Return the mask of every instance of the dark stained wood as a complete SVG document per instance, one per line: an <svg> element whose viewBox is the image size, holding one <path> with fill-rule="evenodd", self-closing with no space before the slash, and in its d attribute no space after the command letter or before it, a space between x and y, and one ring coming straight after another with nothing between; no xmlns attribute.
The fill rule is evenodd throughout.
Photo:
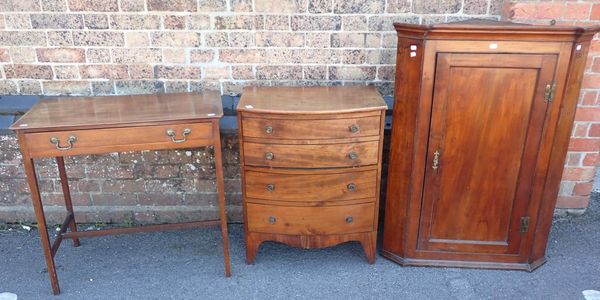
<svg viewBox="0 0 600 300"><path fill-rule="evenodd" d="M79 237L188 228L220 224L223 242L225 273L227 277L231 275L228 243L220 137L219 130L219 118L223 115L219 93L210 93L202 94L191 93L112 97L100 97L65 99L43 101L37 104L11 127L16 131L23 157L25 170L32 195L32 200L52 288L54 295L60 292L54 260L54 256L64 238L72 238L75 247L79 245ZM104 231L77 231L64 161L64 156L79 155L124 151L187 148L214 145L215 160L220 216L219 221L166 224L129 228L117 228ZM57 164L63 190L67 216L54 242L50 243L33 160L42 157L56 157ZM72 135L77 139L69 145L67 139ZM166 132L171 129L175 132L175 137L171 137ZM61 143L52 143L51 138L57 138ZM184 137L183 133L187 128L190 132Z"/></svg>
<svg viewBox="0 0 600 300"><path fill-rule="evenodd" d="M237 111L252 112L294 114L302 114L307 115L341 113L373 111L379 111L387 107L383 99L374 86L353 86L349 87L272 87L268 88L256 87L248 87L244 88Z"/></svg>
<svg viewBox="0 0 600 300"><path fill-rule="evenodd" d="M219 118L223 115L221 100L219 92L208 91L201 93L182 93L147 95L123 96L77 97L70 97L47 100L43 100L36 104L22 117L9 128L13 130L32 131L42 131L71 129L120 127L138 124L143 125L165 122L185 121L198 119Z"/></svg>
<svg viewBox="0 0 600 300"><path fill-rule="evenodd" d="M421 265L533 270L545 262L544 254L565 156L589 40L600 28L552 27L473 21L456 24L425 26L396 23L399 38L397 58L396 89L382 255L404 265ZM553 101L545 101L546 84L556 83L556 92ZM528 230L520 232L521 217L529 217ZM439 152L438 169L433 169L435 154Z"/></svg>
<svg viewBox="0 0 600 300"><path fill-rule="evenodd" d="M359 241L363 247L369 263L374 263L377 232L378 200L380 182L383 129L385 118L385 103L376 90L370 87L330 87L326 88L252 88L245 91L238 107L238 123L240 127L240 153L245 228L246 262L252 264L262 241L275 241L302 248L316 248L327 247L349 241ZM271 126L268 133L265 126Z"/></svg>

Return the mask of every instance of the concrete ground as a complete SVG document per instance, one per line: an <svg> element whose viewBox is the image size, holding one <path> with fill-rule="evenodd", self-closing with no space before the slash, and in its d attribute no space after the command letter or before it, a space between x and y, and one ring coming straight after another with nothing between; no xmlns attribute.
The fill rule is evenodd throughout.
<svg viewBox="0 0 600 300"><path fill-rule="evenodd" d="M224 278L219 229L213 228L171 232L103 237L83 239L81 247L73 248L68 241L62 245L56 259L62 295L52 296L37 232L20 230L0 230L0 292L16 293L19 299L583 299L582 290L600 290L600 211L597 198L586 214L580 217L555 219L547 253L548 262L535 272L415 267L402 267L379 256L375 265L367 265L359 244L351 243L320 250L301 250L274 243L263 243L254 265L245 265L244 260L243 231L241 225L230 225L230 235L233 277Z"/></svg>

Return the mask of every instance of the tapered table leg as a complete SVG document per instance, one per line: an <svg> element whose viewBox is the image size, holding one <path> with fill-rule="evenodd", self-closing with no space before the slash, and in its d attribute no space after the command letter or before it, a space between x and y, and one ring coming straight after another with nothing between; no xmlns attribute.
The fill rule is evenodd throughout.
<svg viewBox="0 0 600 300"><path fill-rule="evenodd" d="M74 214L72 202L65 165L63 157L56 157L56 160L58 168L63 193L64 197L66 210L73 216L69 223L69 227L72 232L77 232L77 228L75 219ZM72 240L75 247L79 246L80 242L78 238L73 238Z"/></svg>
<svg viewBox="0 0 600 300"><path fill-rule="evenodd" d="M218 130L217 129L216 136L214 145L215 165L217 181L217 187L219 206L222 238L224 255L225 271L227 277L231 276L230 264L229 249L226 207L225 199L224 194L224 176L222 166L222 157L220 137ZM214 122L216 123L216 128L218 128L218 122Z"/></svg>
<svg viewBox="0 0 600 300"><path fill-rule="evenodd" d="M40 239L46 262L53 293L56 295L60 293L60 290L54 260L51 251L51 245L47 228L47 226L40 194L39 187L35 171L34 163L32 159L24 155L23 160L25 170L30 188L32 201L36 217Z"/></svg>

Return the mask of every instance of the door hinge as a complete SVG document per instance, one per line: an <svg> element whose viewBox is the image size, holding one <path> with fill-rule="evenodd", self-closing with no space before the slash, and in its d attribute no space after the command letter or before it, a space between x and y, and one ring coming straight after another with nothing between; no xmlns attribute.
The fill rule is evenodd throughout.
<svg viewBox="0 0 600 300"><path fill-rule="evenodd" d="M523 234L527 233L529 227L530 221L530 217L521 217L520 220L519 234Z"/></svg>
<svg viewBox="0 0 600 300"><path fill-rule="evenodd" d="M550 82L552 83L548 83L545 88L544 99L547 102L551 102L554 100L556 89L556 83L554 82Z"/></svg>

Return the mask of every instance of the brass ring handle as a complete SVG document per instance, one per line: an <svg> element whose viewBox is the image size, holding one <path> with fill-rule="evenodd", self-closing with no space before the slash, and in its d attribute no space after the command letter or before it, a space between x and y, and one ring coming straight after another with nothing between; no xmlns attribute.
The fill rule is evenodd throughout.
<svg viewBox="0 0 600 300"><path fill-rule="evenodd" d="M347 186L348 191L353 192L355 192L357 187L356 184L352 183L349 183Z"/></svg>
<svg viewBox="0 0 600 300"><path fill-rule="evenodd" d="M276 222L276 218L274 216L270 216L268 220L269 224L274 224Z"/></svg>
<svg viewBox="0 0 600 300"><path fill-rule="evenodd" d="M355 133L359 131L359 126L357 124L353 124L350 126L349 127L350 132Z"/></svg>
<svg viewBox="0 0 600 300"><path fill-rule="evenodd" d="M274 154L272 152L269 152L265 153L265 159L268 160L273 160L274 158Z"/></svg>
<svg viewBox="0 0 600 300"><path fill-rule="evenodd" d="M274 184L267 184L266 186L266 190L270 192L273 192L275 188Z"/></svg>
<svg viewBox="0 0 600 300"><path fill-rule="evenodd" d="M266 135L267 134L271 134L273 132L273 128L272 125L267 125L265 128Z"/></svg>
<svg viewBox="0 0 600 300"><path fill-rule="evenodd" d="M352 160L356 160L358 158L358 154L355 152L351 152L348 154L348 158Z"/></svg>
<svg viewBox="0 0 600 300"><path fill-rule="evenodd" d="M57 137L53 137L50 139L50 143L55 145L56 147L56 149L63 151L69 150L73 148L73 142L74 144L77 140L76 136L69 136L67 140L68 146L60 146L60 142L58 138Z"/></svg>
<svg viewBox="0 0 600 300"><path fill-rule="evenodd" d="M176 134L174 130L172 129L167 129L166 131L166 135L170 137L171 137L172 142L177 143L181 143L187 141L187 134L188 136L191 132L191 129L187 128L185 128L182 133L183 138L181 139L176 139Z"/></svg>
<svg viewBox="0 0 600 300"><path fill-rule="evenodd" d="M351 224L349 223L353 223L353 218L352 216L348 216L347 218L346 216L345 222Z"/></svg>

